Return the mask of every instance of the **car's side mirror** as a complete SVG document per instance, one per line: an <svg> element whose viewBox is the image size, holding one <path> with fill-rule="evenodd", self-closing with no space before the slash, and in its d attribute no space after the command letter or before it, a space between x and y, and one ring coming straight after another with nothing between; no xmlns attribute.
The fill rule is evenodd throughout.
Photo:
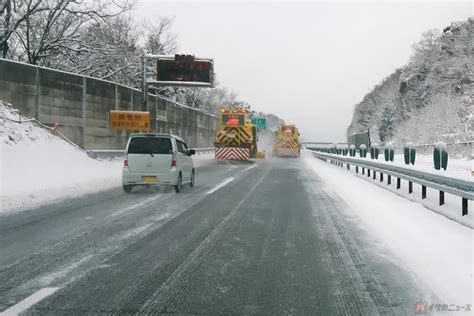
<svg viewBox="0 0 474 316"><path fill-rule="evenodd" d="M189 156L197 154L195 153L197 152L193 149L190 149L189 148L188 153Z"/></svg>

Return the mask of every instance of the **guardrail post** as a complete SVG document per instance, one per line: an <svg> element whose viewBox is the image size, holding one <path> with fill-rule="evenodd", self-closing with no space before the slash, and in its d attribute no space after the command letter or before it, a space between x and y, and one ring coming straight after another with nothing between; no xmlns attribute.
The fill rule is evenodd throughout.
<svg viewBox="0 0 474 316"><path fill-rule="evenodd" d="M383 182L384 174L382 173L380 173L380 182Z"/></svg>
<svg viewBox="0 0 474 316"><path fill-rule="evenodd" d="M408 192L410 195L413 191L413 185L412 181L409 181L409 185Z"/></svg>
<svg viewBox="0 0 474 316"><path fill-rule="evenodd" d="M439 204L440 206L445 204L445 202L444 191L439 191Z"/></svg>
<svg viewBox="0 0 474 316"><path fill-rule="evenodd" d="M374 169L373 174L373 179L376 179L376 172Z"/></svg>
<svg viewBox="0 0 474 316"><path fill-rule="evenodd" d="M425 199L427 196L427 189L425 185L422 185L422 199Z"/></svg>
<svg viewBox="0 0 474 316"><path fill-rule="evenodd" d="M468 199L466 198L462 198L462 216L468 215Z"/></svg>
<svg viewBox="0 0 474 316"><path fill-rule="evenodd" d="M397 189L400 189L401 187L401 180L398 176L397 178Z"/></svg>
<svg viewBox="0 0 474 316"><path fill-rule="evenodd" d="M350 170L350 164L347 164L347 169Z"/></svg>
<svg viewBox="0 0 474 316"><path fill-rule="evenodd" d="M356 174L358 174L359 170L357 165L355 168Z"/></svg>
<svg viewBox="0 0 474 316"><path fill-rule="evenodd" d="M388 185L391 185L391 175L388 175L388 183L387 181Z"/></svg>
<svg viewBox="0 0 474 316"><path fill-rule="evenodd" d="M365 169L366 168L362 167L362 175L366 174L365 173Z"/></svg>
<svg viewBox="0 0 474 316"><path fill-rule="evenodd" d="M370 177L370 169L367 169L367 177Z"/></svg>

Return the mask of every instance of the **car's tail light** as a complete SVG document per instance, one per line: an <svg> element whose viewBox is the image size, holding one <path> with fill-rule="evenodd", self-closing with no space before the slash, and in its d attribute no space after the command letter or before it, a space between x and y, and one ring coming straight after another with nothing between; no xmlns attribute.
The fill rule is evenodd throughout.
<svg viewBox="0 0 474 316"><path fill-rule="evenodd" d="M176 156L174 155L173 154L171 164L171 168L176 168L177 163L176 160Z"/></svg>
<svg viewBox="0 0 474 316"><path fill-rule="evenodd" d="M128 167L128 157L126 154L125 156L124 159L125 157L124 162L124 167Z"/></svg>

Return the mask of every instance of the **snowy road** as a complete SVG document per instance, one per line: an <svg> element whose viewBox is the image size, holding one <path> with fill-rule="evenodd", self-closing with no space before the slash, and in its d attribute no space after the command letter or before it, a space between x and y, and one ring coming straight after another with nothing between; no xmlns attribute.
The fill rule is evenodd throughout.
<svg viewBox="0 0 474 316"><path fill-rule="evenodd" d="M436 302L441 300L408 269L397 261L397 255L385 249L382 255L376 240L347 213L351 208L302 160L269 160L252 163L209 162L198 167L196 188L186 187L181 194L146 189L127 196L118 188L34 210L2 216L0 224L0 311L25 311L42 314L157 313L291 314L322 315L344 314L361 315L388 314L412 314L413 304L420 301Z"/></svg>

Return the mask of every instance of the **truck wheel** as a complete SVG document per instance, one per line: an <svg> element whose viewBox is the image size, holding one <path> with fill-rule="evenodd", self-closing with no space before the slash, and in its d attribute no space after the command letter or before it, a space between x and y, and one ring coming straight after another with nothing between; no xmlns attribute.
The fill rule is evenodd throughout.
<svg viewBox="0 0 474 316"><path fill-rule="evenodd" d="M178 178L178 182L177 185L174 186L176 193L180 193L182 189L182 175L180 171Z"/></svg>
<svg viewBox="0 0 474 316"><path fill-rule="evenodd" d="M133 188L133 186L131 185L123 185L123 189L125 193L131 193L131 192Z"/></svg>
<svg viewBox="0 0 474 316"><path fill-rule="evenodd" d="M192 170L190 183L190 187L194 187L195 183L195 171L193 168Z"/></svg>

